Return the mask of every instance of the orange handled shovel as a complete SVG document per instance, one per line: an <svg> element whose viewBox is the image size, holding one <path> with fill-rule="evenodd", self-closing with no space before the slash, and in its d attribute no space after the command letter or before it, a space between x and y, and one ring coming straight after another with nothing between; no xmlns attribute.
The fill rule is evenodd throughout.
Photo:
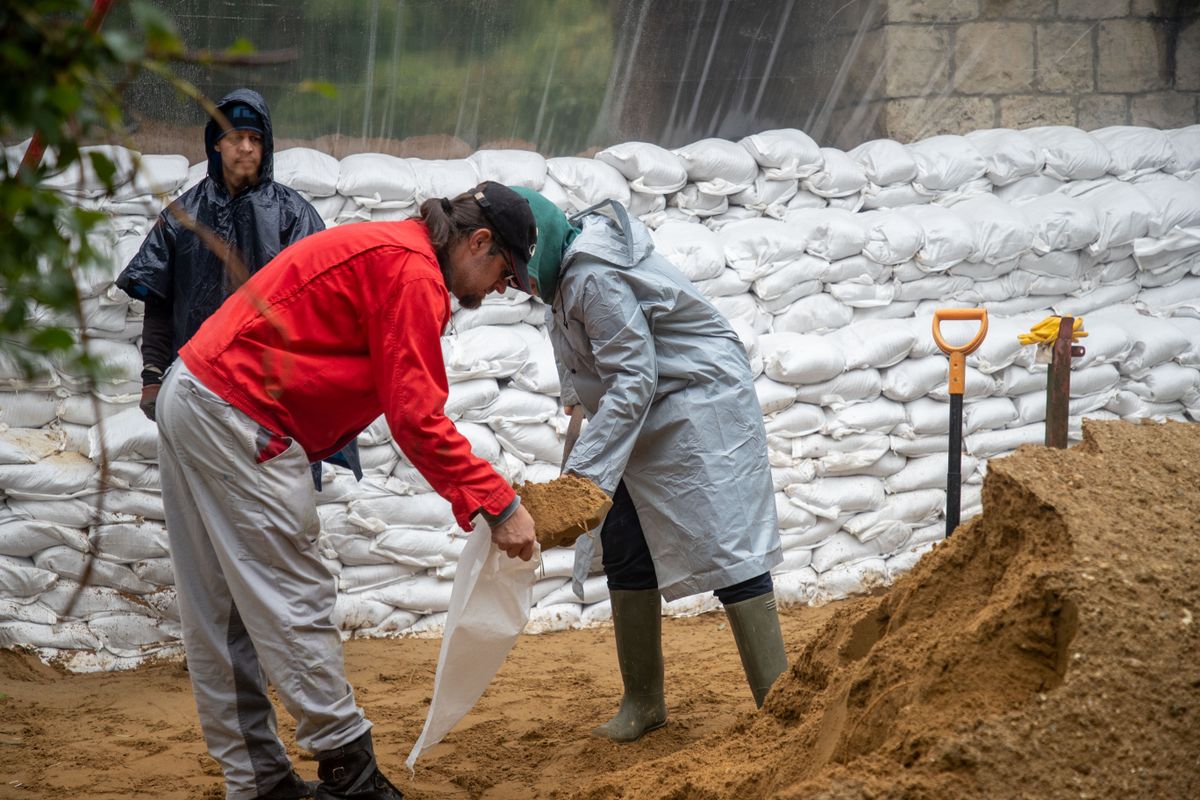
<svg viewBox="0 0 1200 800"><path fill-rule="evenodd" d="M947 539L959 524L961 495L962 406L965 387L966 356L974 351L982 344L988 329L987 313L985 309L948 309L935 311L932 326L933 337L939 348L949 355L949 387L950 409L946 522L946 534ZM959 321L979 320L980 326L973 339L965 345L950 346L941 335L940 327L942 320Z"/></svg>

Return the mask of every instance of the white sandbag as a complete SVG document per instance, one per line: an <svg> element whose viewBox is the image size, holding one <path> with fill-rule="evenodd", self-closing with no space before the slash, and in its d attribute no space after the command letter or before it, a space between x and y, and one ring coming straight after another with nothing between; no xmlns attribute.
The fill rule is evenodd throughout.
<svg viewBox="0 0 1200 800"><path fill-rule="evenodd" d="M1153 128L1138 126L1111 126L1090 131L1090 135L1100 142L1109 153L1111 161L1109 168L1110 173L1122 180L1129 180L1140 175L1169 168L1175 162L1175 152L1167 133Z"/></svg>
<svg viewBox="0 0 1200 800"><path fill-rule="evenodd" d="M490 463L496 463L500 461L501 445L490 427L484 424L464 420L460 420L455 425L460 434L464 436L471 445L472 454Z"/></svg>
<svg viewBox="0 0 1200 800"><path fill-rule="evenodd" d="M1065 279L1080 282L1085 274L1085 263L1083 254L1076 251L1066 252L1057 250L1039 254L1035 251L1026 252L1017 260L1020 270L1035 276Z"/></svg>
<svg viewBox="0 0 1200 800"><path fill-rule="evenodd" d="M762 308L772 314L790 307L796 300L822 291L823 283L812 274L824 269L826 262L814 257L809 257L795 262L789 262L769 274L755 280L752 285L752 292L762 301Z"/></svg>
<svg viewBox="0 0 1200 800"><path fill-rule="evenodd" d="M487 405L470 410L464 415L464 419L476 422L488 422L499 420L522 423L547 422L557 415L560 411L559 403L554 397L521 389L511 385L499 391L494 400Z"/></svg>
<svg viewBox="0 0 1200 800"><path fill-rule="evenodd" d="M156 591L158 587L141 580L128 567L85 554L66 546L47 548L33 557L35 565L41 569L48 570L77 582L82 582L86 573L88 585L103 586L138 595Z"/></svg>
<svg viewBox="0 0 1200 800"><path fill-rule="evenodd" d="M753 282L740 276L735 270L728 268L723 268L720 274L711 279L695 281L696 288L708 298L724 297L745 294L751 290ZM752 326L747 320L729 320L733 323L740 323L745 330L753 330Z"/></svg>
<svg viewBox="0 0 1200 800"><path fill-rule="evenodd" d="M1008 129L989 129L968 132L965 137L980 153L985 159L987 166L986 175L995 186L1006 186L1026 176L1034 175L1042 170L1045 160L1035 141L1024 132Z"/></svg>
<svg viewBox="0 0 1200 800"><path fill-rule="evenodd" d="M821 168L801 181L801 187L819 197L836 198L853 196L862 192L868 186L868 179L863 167L843 151L833 148L824 147L820 149L823 160Z"/></svg>
<svg viewBox="0 0 1200 800"><path fill-rule="evenodd" d="M1044 421L1047 416L1047 398L1044 392L1036 392L1012 399L1019 416L1013 425L1025 425ZM1076 418L1095 410L1105 408L1118 391L1115 387L1103 392L1073 398L1069 401L1068 408L1069 415Z"/></svg>
<svg viewBox="0 0 1200 800"><path fill-rule="evenodd" d="M892 274L891 269L863 255L854 255L849 257L830 262L810 256L805 257L804 261L824 265L822 270L813 276L829 284L854 281L880 283L891 282Z"/></svg>
<svg viewBox="0 0 1200 800"><path fill-rule="evenodd" d="M687 184L683 189L670 196L669 204L686 215L689 220L711 217L725 214L730 208L728 195L708 193L701 190L697 184Z"/></svg>
<svg viewBox="0 0 1200 800"><path fill-rule="evenodd" d="M923 234L923 244L914 257L916 262L929 271L944 271L966 259L975 251L975 234L969 223L952 210L933 205L907 207L904 213L921 227Z"/></svg>
<svg viewBox="0 0 1200 800"><path fill-rule="evenodd" d="M964 217L974 232L974 247L969 260L997 264L1015 258L1031 248L1033 240L1033 230L1024 215L993 195L988 194L969 199L955 205L952 210Z"/></svg>
<svg viewBox="0 0 1200 800"><path fill-rule="evenodd" d="M826 341L824 337L787 332L765 334L759 337L758 344L764 360L764 371L771 380L795 384L821 382L841 374L846 368L846 361L836 342Z"/></svg>
<svg viewBox="0 0 1200 800"><path fill-rule="evenodd" d="M1103 325L1117 325L1125 331L1132 346L1128 355L1117 365L1122 375L1133 378L1142 378L1155 366L1171 359L1188 350L1192 345L1183 332L1166 320L1140 315L1130 310L1113 309L1112 311L1094 314L1090 322L1092 327Z"/></svg>
<svg viewBox="0 0 1200 800"><path fill-rule="evenodd" d="M145 559L129 564L130 568L139 579L156 586L167 587L176 585L171 560L167 556L158 558Z"/></svg>
<svg viewBox="0 0 1200 800"><path fill-rule="evenodd" d="M359 456L360 464L365 474L373 476L384 477L390 474L397 464L400 455L397 449L394 449L391 443L386 443L379 445L359 445Z"/></svg>
<svg viewBox="0 0 1200 800"><path fill-rule="evenodd" d="M322 531L318 537L318 546L321 556L328 560L337 560L345 566L357 566L389 563L393 560L388 554L371 549L370 533L361 528L359 533L345 533L338 531ZM375 523L382 529L382 522Z"/></svg>
<svg viewBox="0 0 1200 800"><path fill-rule="evenodd" d="M532 151L510 150L479 150L471 154L468 159L472 164L480 181L490 180L510 186L520 186L538 191L543 188L547 174L546 159L539 153Z"/></svg>
<svg viewBox="0 0 1200 800"><path fill-rule="evenodd" d="M448 379L452 382L481 377L510 377L528 360L529 352L525 339L511 326L480 326L443 339L443 353L446 365Z"/></svg>
<svg viewBox="0 0 1200 800"><path fill-rule="evenodd" d="M781 264L794 261L805 253L807 240L791 226L781 221L766 219L756 219L729 224L716 233L727 264L745 278L753 280L768 274Z"/></svg>
<svg viewBox="0 0 1200 800"><path fill-rule="evenodd" d="M1112 161L1107 149L1094 137L1077 128L1066 126L1044 126L1026 129L1025 133L1035 142L1045 163L1044 170L1047 175L1062 181L1074 181L1098 178L1105 175Z"/></svg>
<svg viewBox="0 0 1200 800"><path fill-rule="evenodd" d="M947 401L939 401L927 395L905 403L906 422L896 428L895 435L904 438L913 438L934 436L949 433L949 407Z"/></svg>
<svg viewBox="0 0 1200 800"><path fill-rule="evenodd" d="M776 332L819 333L843 327L853 320L853 309L837 300L830 295L822 293L801 298L785 311L774 316L773 328Z"/></svg>
<svg viewBox="0 0 1200 800"><path fill-rule="evenodd" d="M1174 153L1174 158L1166 170L1170 172L1186 176L1200 171L1200 125L1192 125L1182 128L1166 131Z"/></svg>
<svg viewBox="0 0 1200 800"><path fill-rule="evenodd" d="M738 143L749 152L759 166L763 168L769 178L774 180L798 179L807 178L823 166L823 154L815 141L802 131L789 128L761 132L741 139Z"/></svg>
<svg viewBox="0 0 1200 800"><path fill-rule="evenodd" d="M1017 419L1018 415L1011 398L1000 396L976 400L965 405L963 415L963 425L964 433L971 433L981 430L987 430L1005 427Z"/></svg>
<svg viewBox="0 0 1200 800"><path fill-rule="evenodd" d="M882 393L885 397L900 402L909 402L925 395L948 380L948 359L944 356L927 356L918 358L909 358L888 368L882 372Z"/></svg>
<svg viewBox="0 0 1200 800"><path fill-rule="evenodd" d="M40 551L49 547L65 545L82 552L88 552L90 547L86 534L80 529L72 528L41 520L16 517L0 518L0 555L21 558L28 558Z"/></svg>
<svg viewBox="0 0 1200 800"><path fill-rule="evenodd" d="M788 212L787 202L800 190L798 180L781 180L768 178L761 170L754 183L749 188L728 197L730 205L746 208L774 218L783 219Z"/></svg>
<svg viewBox="0 0 1200 800"><path fill-rule="evenodd" d="M818 479L810 483L790 485L784 490L790 501L818 517L833 519L847 513L866 511L879 507L885 500L883 485L879 479L867 477L833 477Z"/></svg>
<svg viewBox="0 0 1200 800"><path fill-rule="evenodd" d="M56 571L40 567L29 558L0 555L0 583L7 597L18 598L35 598L55 584L60 577Z"/></svg>
<svg viewBox="0 0 1200 800"><path fill-rule="evenodd" d="M87 624L89 630L96 635L105 650L118 656L135 658L144 656L170 646L179 644L182 634L180 625L173 621L155 619L141 615L114 614L106 616L93 618Z"/></svg>
<svg viewBox="0 0 1200 800"><path fill-rule="evenodd" d="M999 382L991 376L983 373L968 363L965 376L964 399L968 401L993 396L999 392ZM948 384L936 387L930 391L929 396L941 402L949 402Z"/></svg>
<svg viewBox="0 0 1200 800"><path fill-rule="evenodd" d="M755 391L763 414L767 415L779 412L789 407L795 402L796 392L795 386L778 382L763 375L754 380Z"/></svg>
<svg viewBox="0 0 1200 800"><path fill-rule="evenodd" d="M527 634L536 634L573 629L580 626L582 618L582 605L577 601L570 601L544 606L540 605L530 609L528 621L521 632Z"/></svg>
<svg viewBox="0 0 1200 800"><path fill-rule="evenodd" d="M902 211L890 210L882 210L858 214L865 236L862 253L868 258L880 264L889 265L901 264L913 258L924 244L924 230L915 220Z"/></svg>
<svg viewBox="0 0 1200 800"><path fill-rule="evenodd" d="M904 405L886 398L880 397L874 400L854 404L828 415L822 432L837 438L842 438L850 434L867 433L888 434L898 425L906 420Z"/></svg>
<svg viewBox="0 0 1200 800"><path fill-rule="evenodd" d="M0 392L0 423L15 428L38 428L55 420L58 416L62 403L62 399L52 393L29 391L16 391L14 392ZM0 355L0 362L3 362L3 355ZM4 383L0 378L0 384Z"/></svg>
<svg viewBox="0 0 1200 800"><path fill-rule="evenodd" d="M876 139L864 143L848 151L847 155L862 165L868 179L877 186L911 182L917 176L917 163L907 148L901 143L891 139Z"/></svg>
<svg viewBox="0 0 1200 800"><path fill-rule="evenodd" d="M742 323L757 333L766 333L772 326L772 317L752 294L737 295L712 297L710 301L715 308L732 323Z"/></svg>
<svg viewBox="0 0 1200 800"><path fill-rule="evenodd" d="M897 287L895 283L891 282L880 284L865 278L856 278L851 280L828 284L827 290L835 299L856 311L861 309L885 307L891 304L897 295Z"/></svg>
<svg viewBox="0 0 1200 800"><path fill-rule="evenodd" d="M797 401L836 408L848 404L870 402L880 397L882 385L879 371L871 368L848 371L829 380L811 384L797 385L796 390Z"/></svg>
<svg viewBox="0 0 1200 800"><path fill-rule="evenodd" d="M486 407L498 398L500 390L495 378L487 377L465 380L450 384L448 397L445 407L446 415L452 419L457 420L472 411Z"/></svg>
<svg viewBox="0 0 1200 800"><path fill-rule="evenodd" d="M548 176L553 178L563 189L574 207L581 210L606 200L615 200L627 206L630 200L630 188L624 177L612 166L596 159L573 157L555 157L546 160Z"/></svg>
<svg viewBox="0 0 1200 800"><path fill-rule="evenodd" d="M581 210L587 206L576 207L567 193L566 189L548 173L543 186L539 191L545 198L549 200L558 208L568 215Z"/></svg>
<svg viewBox="0 0 1200 800"><path fill-rule="evenodd" d="M0 486L10 495L33 499L52 499L81 495L94 489L99 472L98 466L78 453L66 452L49 456L33 464L0 464Z"/></svg>
<svg viewBox="0 0 1200 800"><path fill-rule="evenodd" d="M0 622L24 622L42 625L52 625L59 622L59 617L54 611L45 605L35 600L22 602L0 596Z"/></svg>
<svg viewBox="0 0 1200 800"><path fill-rule="evenodd" d="M895 295L897 299L904 302L918 300L938 300L940 306L944 306L947 299L955 300L957 305L976 303L974 299L968 296L974 284L973 279L941 272L928 275L920 279L903 281L897 285Z"/></svg>
<svg viewBox="0 0 1200 800"><path fill-rule="evenodd" d="M47 457L63 451L65 444L65 439L59 431L0 426L0 465L34 464Z"/></svg>
<svg viewBox="0 0 1200 800"><path fill-rule="evenodd" d="M955 189L986 174L989 165L984 157L966 137L952 134L944 134L930 137L905 146L915 162L917 171L912 183L919 188L928 191L943 191Z"/></svg>
<svg viewBox="0 0 1200 800"><path fill-rule="evenodd" d="M758 164L747 149L736 143L716 138L707 138L672 151L682 161L690 182L697 184L700 191L712 195L732 195L744 190L753 184L758 174Z"/></svg>
<svg viewBox="0 0 1200 800"><path fill-rule="evenodd" d="M888 496L883 505L878 509L856 515L845 523L845 530L860 541L873 543L881 554L890 554L904 547L915 527L922 527L936 522L946 505L946 493L943 489L930 488L902 492Z"/></svg>
<svg viewBox="0 0 1200 800"><path fill-rule="evenodd" d="M102 453L110 461L125 460L132 461L157 459L157 426L145 417L140 408L132 407L98 423L91 428L88 435L88 457L94 461L99 461Z"/></svg>
<svg viewBox="0 0 1200 800"><path fill-rule="evenodd" d="M169 548L166 526L160 523L147 521L143 523L123 523L95 526L90 530L88 538L93 552L101 558L123 564L150 558L161 558L169 556Z"/></svg>
<svg viewBox="0 0 1200 800"><path fill-rule="evenodd" d="M1165 175L1163 179L1137 184L1135 188L1148 199L1155 213L1150 218L1147 234L1151 238L1163 238L1176 229L1200 227L1200 182L1179 180Z"/></svg>
<svg viewBox="0 0 1200 800"><path fill-rule="evenodd" d="M653 231L652 236L657 252L665 257L691 281L711 280L721 275L725 267L725 255L718 235L706 227L697 223L667 222Z"/></svg>
<svg viewBox="0 0 1200 800"><path fill-rule="evenodd" d="M349 519L364 530L378 533L391 526L417 527L444 530L452 529L456 524L451 510L450 503L434 492L420 495L399 495L353 499L348 504Z"/></svg>
<svg viewBox="0 0 1200 800"><path fill-rule="evenodd" d="M340 165L338 160L327 154L310 148L294 147L274 152L273 173L274 180L305 194L310 198L323 198L336 194L340 173Z"/></svg>
<svg viewBox="0 0 1200 800"><path fill-rule="evenodd" d="M815 466L818 477L861 476L885 478L901 470L906 462L905 458L887 450L888 440L886 436L879 436L874 438L878 446L864 446L850 452L840 453L831 453L818 459Z"/></svg>
<svg viewBox="0 0 1200 800"><path fill-rule="evenodd" d="M100 640L81 622L65 622L52 625L42 625L25 622L0 621L0 648L27 647L43 647L64 650L98 650L101 646Z"/></svg>
<svg viewBox="0 0 1200 800"><path fill-rule="evenodd" d="M615 168L629 183L632 191L656 194L667 194L680 190L689 179L685 164L677 155L666 149L654 144L643 142L627 142L609 147L596 154L595 158Z"/></svg>
<svg viewBox="0 0 1200 800"><path fill-rule="evenodd" d="M560 463L562 458L563 441L551 425L539 422L524 423L498 419L490 422L501 447L527 464L538 462L547 462Z"/></svg>
<svg viewBox="0 0 1200 800"><path fill-rule="evenodd" d="M889 438L889 445L895 454L910 458L937 454L945 456L949 449L949 434L920 435L900 436L894 432ZM948 424L943 426L948 430ZM940 416L946 417L946 413Z"/></svg>
<svg viewBox="0 0 1200 800"><path fill-rule="evenodd" d="M946 490L948 466L945 452L933 455L927 455L909 458L905 467L897 473L884 479L884 490L891 494L914 492L924 490ZM969 476L975 471L979 460L969 455L963 455L960 463L961 475Z"/></svg>
<svg viewBox="0 0 1200 800"><path fill-rule="evenodd" d="M806 403L796 403L781 411L766 415L764 422L768 436L777 436L789 439L818 432L824 425L825 413L820 406ZM794 478L796 473L789 472Z"/></svg>
<svg viewBox="0 0 1200 800"><path fill-rule="evenodd" d="M397 608L401 608L426 614L444 612L449 608L453 582L443 581L431 576L417 575L409 579L396 582L373 591L375 599Z"/></svg>
<svg viewBox="0 0 1200 800"><path fill-rule="evenodd" d="M337 185L337 193L343 196L353 198L362 205L388 203L412 206L417 192L417 178L414 168L414 160L374 153L351 154L341 160Z"/></svg>
<svg viewBox="0 0 1200 800"><path fill-rule="evenodd" d="M880 554L879 546L869 540L865 542L846 532L837 532L827 541L814 549L810 566L819 573L824 573L840 565L848 565L875 558Z"/></svg>
<svg viewBox="0 0 1200 800"><path fill-rule="evenodd" d="M880 187L870 184L861 192L862 208L868 210L886 210L928 203L935 199L932 194L909 183L901 183L890 186Z"/></svg>
<svg viewBox="0 0 1200 800"><path fill-rule="evenodd" d="M416 189L413 199L414 204L418 206L426 200L432 198L453 198L471 189L480 182L473 162L467 159L414 159L410 160L416 180Z"/></svg>
<svg viewBox="0 0 1200 800"><path fill-rule="evenodd" d="M1174 326L1191 342L1189 348L1175 356L1175 361L1183 366L1200 367L1200 319L1180 317L1175 317L1167 320Z"/></svg>
<svg viewBox="0 0 1200 800"><path fill-rule="evenodd" d="M1040 422L997 431L983 431L966 436L963 441L967 452L979 459L987 459L1003 453L1008 453L1025 444L1043 444L1045 436L1045 424Z"/></svg>
<svg viewBox="0 0 1200 800"><path fill-rule="evenodd" d="M909 326L898 326L886 320L870 320L850 324L822 337L828 346L833 346L844 355L845 370L869 368L882 369L896 364L908 358L916 336Z"/></svg>
<svg viewBox="0 0 1200 800"><path fill-rule="evenodd" d="M1182 400L1192 395L1200 383L1200 374L1195 367L1184 366L1169 361L1157 365L1139 379L1125 382L1122 387L1148 401L1155 403L1168 403Z"/></svg>
<svg viewBox="0 0 1200 800"><path fill-rule="evenodd" d="M789 211L784 218L784 223L794 227L796 232L805 238L807 251L813 255L831 262L861 253L866 243L866 232L857 214L839 209L827 208L823 209L806 209Z"/></svg>
<svg viewBox="0 0 1200 800"><path fill-rule="evenodd" d="M363 594L354 594L338 593L330 620L339 630L350 631L378 626L394 611L393 607Z"/></svg>
<svg viewBox="0 0 1200 800"><path fill-rule="evenodd" d="M337 577L338 590L342 593L353 593L370 592L392 584L398 581L408 579L420 572L420 568L406 564L396 563L345 566L341 569Z"/></svg>
<svg viewBox="0 0 1200 800"><path fill-rule="evenodd" d="M501 295L490 293L485 296L481 306L476 309L457 308L453 313L450 330L458 332L486 325L496 325L500 326L511 325L524 321L529 317L532 305L524 294L515 290L507 291Z"/></svg>
<svg viewBox="0 0 1200 800"><path fill-rule="evenodd" d="M1056 315L1078 317L1093 311L1118 305L1130 300L1139 293L1140 287L1137 281L1130 280L1117 284L1101 286L1093 290L1081 292L1078 296L1064 299L1053 304L1052 309Z"/></svg>

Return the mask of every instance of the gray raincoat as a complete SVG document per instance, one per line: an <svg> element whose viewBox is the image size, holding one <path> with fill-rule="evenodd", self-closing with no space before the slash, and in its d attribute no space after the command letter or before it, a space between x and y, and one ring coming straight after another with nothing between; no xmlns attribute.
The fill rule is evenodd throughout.
<svg viewBox="0 0 1200 800"><path fill-rule="evenodd" d="M621 224L595 213L585 217L582 231L564 252L558 289L548 315L549 332L562 378L564 404L580 403L590 416L565 468L592 480L611 495L622 478L635 505L664 597L671 600L736 584L765 572L783 561L763 421L745 350L727 320L663 257L655 253L648 229L620 209ZM596 543L590 536L577 542L576 576L590 564Z"/></svg>

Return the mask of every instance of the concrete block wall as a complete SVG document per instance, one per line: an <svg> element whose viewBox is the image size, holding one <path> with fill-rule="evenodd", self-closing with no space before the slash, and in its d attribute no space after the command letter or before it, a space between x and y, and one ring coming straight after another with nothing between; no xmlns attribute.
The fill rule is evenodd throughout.
<svg viewBox="0 0 1200 800"><path fill-rule="evenodd" d="M1160 128L1176 128L1200 122L1200 3L1195 0L884 0L873 10L878 18L868 36L870 57L858 58L850 84L862 90L846 94L832 120L832 137L847 146L875 135L910 141L940 133L961 133L982 128L1070 124L1086 130L1113 125L1139 125Z"/></svg>

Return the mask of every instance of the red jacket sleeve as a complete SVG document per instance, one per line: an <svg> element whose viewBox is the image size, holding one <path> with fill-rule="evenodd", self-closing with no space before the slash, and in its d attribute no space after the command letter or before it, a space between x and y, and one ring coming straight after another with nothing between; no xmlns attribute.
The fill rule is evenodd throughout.
<svg viewBox="0 0 1200 800"><path fill-rule="evenodd" d="M433 278L424 275L396 283L389 296L366 322L372 370L377 377L376 386L394 441L432 487L451 504L456 520L464 530L472 530L471 517L482 508L489 513L498 514L516 497L510 485L488 462L473 454L469 443L444 413L448 385L439 336L449 316L448 296L444 287Z"/></svg>

